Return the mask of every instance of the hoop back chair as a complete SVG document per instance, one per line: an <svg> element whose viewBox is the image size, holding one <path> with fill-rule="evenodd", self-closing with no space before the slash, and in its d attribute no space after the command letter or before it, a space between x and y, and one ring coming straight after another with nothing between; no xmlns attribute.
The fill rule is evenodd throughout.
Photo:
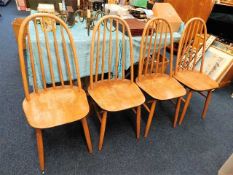
<svg viewBox="0 0 233 175"><path fill-rule="evenodd" d="M207 30L206 25L203 19L199 18L192 18L187 22L180 41L179 46L176 64L176 67L174 75L175 78L189 89L186 100L183 100L185 103L179 122L181 124L183 120L191 99L193 91L199 92L202 96L206 98L204 108L202 114L202 118L204 119L207 111L208 105L211 99L212 90L218 88L218 83L211 79L210 77L203 73L203 68L205 57L205 51L207 35ZM200 67L196 66L197 62L200 62ZM202 92L207 91L207 95Z"/></svg>
<svg viewBox="0 0 233 175"><path fill-rule="evenodd" d="M36 132L37 143L40 166L41 171L44 172L44 155L42 133L42 129L49 128L73 122L79 120L81 120L85 135L89 151L92 152L92 145L86 118L89 111L89 107L86 95L82 88L79 73L79 68L77 55L72 35L65 23L62 20L55 16L50 14L43 14L39 13L27 17L20 26L18 43L20 64L22 76L25 98L23 102L23 109L28 122L31 127L35 128ZM30 92L25 62L26 59L30 59L30 64L32 72L33 84L33 90ZM25 58L23 44L26 36L27 45L29 52L29 58ZM31 40L32 36L31 31L34 28L37 49L33 47ZM36 61L35 52L37 52L40 67L40 70L37 70L35 65ZM59 86L55 78L55 68L57 68L59 76ZM68 51L68 43L70 46L70 50L72 53L72 57L69 57ZM46 48L42 48L41 43L43 37ZM58 38L60 38L62 42L62 47L59 47ZM38 80L42 81L43 86L39 88ZM54 47L55 53L51 53L51 47ZM50 80L45 75L46 73L50 74ZM77 79L77 85L72 81L73 79ZM47 73L46 70L45 62L48 63L47 67L48 71ZM76 76L72 76L72 72L75 72ZM44 56L43 52L47 53L47 57ZM66 66L62 67L62 60L65 65ZM55 23L60 23L58 28ZM67 78L68 83L66 83L65 74ZM64 59L62 59L61 51L63 54ZM74 66L70 65L73 60ZM51 83L53 85L47 85Z"/></svg>
<svg viewBox="0 0 233 175"><path fill-rule="evenodd" d="M181 97L185 95L186 92L182 85L177 82L173 77L173 37L170 25L165 19L161 18L153 18L147 22L143 32L141 41L140 50L139 73L138 77L136 81L139 87L149 95L153 100L149 101L149 103L152 103L150 109L145 102L144 106L149 113L149 115L144 136L147 137L149 132L155 109L157 101L161 101L173 99L178 98L174 120L173 125L175 128L179 112ZM168 56L169 58L169 73L166 73L166 62ZM166 54L166 50L169 45L170 47L170 55Z"/></svg>
<svg viewBox="0 0 233 175"><path fill-rule="evenodd" d="M140 132L140 117L141 111L140 105L144 102L145 98L140 90L134 82L133 71L133 48L132 37L128 26L126 22L122 19L117 16L109 15L110 16L105 16L98 21L94 28L92 35L92 42L90 52L90 85L88 89L89 94L101 110L100 114L97 110L97 115L101 123L99 143L99 150L103 149L102 148L106 125L107 116L107 112L114 112L128 109L137 107L137 115L136 126L137 130L136 132L137 138L139 138ZM125 70L127 67L127 63L130 69L130 80L125 78Z"/></svg>

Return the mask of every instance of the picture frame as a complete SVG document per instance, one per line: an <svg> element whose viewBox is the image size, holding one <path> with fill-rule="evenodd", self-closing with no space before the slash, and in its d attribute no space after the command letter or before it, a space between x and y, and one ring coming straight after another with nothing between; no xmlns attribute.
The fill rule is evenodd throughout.
<svg viewBox="0 0 233 175"><path fill-rule="evenodd" d="M233 49L227 45L218 41L214 41L211 45L207 50L205 56L203 69L203 73L207 74L210 78L220 83L221 81L233 65ZM195 66L196 71L197 70L200 70L201 63L200 59Z"/></svg>

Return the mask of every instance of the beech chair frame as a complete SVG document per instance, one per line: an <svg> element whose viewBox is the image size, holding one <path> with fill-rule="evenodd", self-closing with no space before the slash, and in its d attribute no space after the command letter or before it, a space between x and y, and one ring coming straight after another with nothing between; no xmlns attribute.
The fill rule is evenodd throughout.
<svg viewBox="0 0 233 175"><path fill-rule="evenodd" d="M41 94L45 95L50 93L50 98L52 93L64 89L68 92L72 91L82 94L82 98L86 101L83 103L85 110L81 116L72 116L66 119L66 117L60 121L51 118L50 123L46 123L42 121L38 123L35 122L36 120L31 119L26 115L28 122L34 129L35 127L37 143L40 168L43 174L45 169L44 160L44 153L42 133L42 129L49 128L79 120L81 120L89 152L92 153L92 145L86 117L89 111L89 106L87 101L85 92L82 89L80 78L79 70L78 59L72 35L67 26L62 20L54 15L50 14L42 13L38 13L29 16L25 18L20 27L18 41L18 46L20 65L25 96L23 104L25 115L28 111L26 105L31 102L33 98L41 96L42 99ZM48 59L51 82L47 82L45 75L45 70L43 61L42 48L40 42L38 20L39 19L41 24L45 27L47 26L45 19L51 21L51 30L53 38L53 42L55 50L55 54L60 81L59 86L55 80L54 73L54 68L52 64L52 58L48 36L48 32L46 28L41 28L43 33L46 46L47 59ZM39 87L37 81L37 77L35 67L35 60L33 51L32 46L31 37L29 27L29 23L34 26L36 42L37 45L42 83L43 87ZM64 73L61 66L61 58L59 54L57 38L55 24L59 23L62 41L62 45L63 51L66 67L66 71L69 83L67 84L63 77ZM31 65L32 74L33 82L33 92L29 92L29 87L27 74L25 62L26 58L24 56L24 42L26 39L29 52L29 57ZM71 72L71 66L69 60L68 52L66 43L65 34L68 36L70 47L72 52L72 56L71 60L73 60L76 75L75 79L77 79L77 85L73 83L73 78ZM49 98L43 100L50 100ZM48 85L51 83L53 85ZM66 111L63 112L66 114Z"/></svg>
<svg viewBox="0 0 233 175"><path fill-rule="evenodd" d="M149 113L148 120L146 126L144 137L148 137L149 130L151 125L155 110L157 102L167 100L177 99L176 109L174 119L173 126L175 129L178 118L181 100L182 96L186 93L184 88L173 78L173 35L170 24L169 25L168 21L162 18L153 18L148 21L144 29L142 36L140 48L139 73L136 81L140 88L144 90L146 93L152 97L152 100L148 100L147 103L142 104ZM168 46L168 40L169 39L170 45L169 75L167 75L166 70L167 69L165 64L166 58L166 50ZM168 86L176 87L172 89ZM160 85L162 88L155 87ZM148 104L152 104L149 108ZM151 83L157 81L157 83ZM168 37L170 34L170 39ZM162 60L160 62L161 56Z"/></svg>
<svg viewBox="0 0 233 175"><path fill-rule="evenodd" d="M134 70L133 66L134 62L133 55L133 45L131 33L128 25L124 20L117 16L113 15L107 15L100 19L96 24L93 31L92 36L92 40L90 52L90 85L88 89L89 94L95 102L94 103L95 110L97 113L98 118L101 123L100 132L99 145L98 147L100 151L102 149L105 131L106 126L107 114L109 112L115 112L132 108L137 108L132 110L136 113L136 136L139 140L140 132L141 108L141 104L145 101L143 94L134 82ZM128 86L137 91L138 92L134 92L136 96L132 99L124 99L120 100L122 104L115 102L115 96L109 96L113 100L106 105L101 105L101 97L97 101L97 94L100 94L100 92L92 92L96 89L101 86L107 88L111 86L113 91L116 91L124 87L124 85ZM126 67L126 52L125 47L128 41L129 42L130 62L130 80L126 79L125 71ZM120 50L119 45L120 40L122 44L121 72L118 72L120 59L118 54ZM112 47L115 43L115 61L112 57L113 53ZM102 44L99 42L101 41L100 32L104 33L103 34L102 39ZM109 34L108 41L108 47L106 44L107 38L107 34ZM115 34L117 40L113 40L113 33ZM140 103L135 105L138 100L136 97L139 97ZM113 64L116 70L112 70L112 66ZM123 93L128 89L124 89L121 94L125 94ZM106 72L105 67L107 65L108 72ZM100 49L103 56L101 58ZM104 29L101 32L101 26ZM104 54L108 52L108 55ZM98 70L100 66L101 70ZM122 27L120 32L120 27ZM125 107L123 104L126 104ZM107 62L105 65L105 61Z"/></svg>
<svg viewBox="0 0 233 175"><path fill-rule="evenodd" d="M181 125L185 115L194 91L198 92L202 96L205 98L205 102L204 107L202 113L202 119L205 119L209 103L210 102L213 90L218 87L218 84L203 73L203 69L205 57L206 44L207 36L207 28L204 20L196 17L191 19L187 22L179 43L175 72L174 73L174 77L184 85L188 90L186 99L182 98L182 102L184 102L184 107L179 121L179 125ZM194 88L193 82L185 81L181 81L182 78L178 78L178 73L182 73L185 72L196 72L196 76L198 76L198 78L191 79L192 75L190 74L191 81L195 81L197 85ZM196 63L201 60L201 64L199 70L195 69ZM199 61L198 59L198 53L201 48L201 56ZM198 87L201 82L203 87Z"/></svg>

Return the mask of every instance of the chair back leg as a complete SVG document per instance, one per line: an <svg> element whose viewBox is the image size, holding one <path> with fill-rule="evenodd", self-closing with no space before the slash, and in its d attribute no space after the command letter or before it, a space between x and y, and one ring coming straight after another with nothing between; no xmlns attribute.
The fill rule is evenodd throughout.
<svg viewBox="0 0 233 175"><path fill-rule="evenodd" d="M181 125L181 123L182 123L188 107L189 106L192 95L192 90L189 90L188 94L187 95L187 99L185 101L184 107L179 121L179 125Z"/></svg>
<svg viewBox="0 0 233 175"><path fill-rule="evenodd" d="M173 128L176 128L176 126L179 114L180 108L182 97L179 97L177 100L176 108L174 120L173 124Z"/></svg>
<svg viewBox="0 0 233 175"><path fill-rule="evenodd" d="M93 151L91 139L89 130L87 122L86 117L81 120L84 131L85 137L87 144L89 152L90 153L94 152Z"/></svg>
<svg viewBox="0 0 233 175"><path fill-rule="evenodd" d="M101 120L101 126L100 131L99 144L98 149L99 147L99 151L102 150L103 143L105 131L107 118L107 111L104 111L103 114L103 116Z"/></svg>
<svg viewBox="0 0 233 175"><path fill-rule="evenodd" d="M42 173L43 175L44 173L44 168L45 170L44 165L44 149L43 145L42 130L40 129L35 129L36 131L37 147L38 151L38 155L39 159L40 169Z"/></svg>
<svg viewBox="0 0 233 175"><path fill-rule="evenodd" d="M155 99L152 103L149 115L146 126L144 137L146 138L148 135L149 131L152 121L154 114L154 113L156 106L157 101Z"/></svg>
<svg viewBox="0 0 233 175"><path fill-rule="evenodd" d="M210 90L210 92L209 90L205 101L204 108L202 114L202 119L205 119L208 108L209 103L211 100L212 94L212 90Z"/></svg>
<svg viewBox="0 0 233 175"><path fill-rule="evenodd" d="M137 114L136 118L137 116L136 121L136 134L138 140L140 137L140 132L141 118L141 106L138 106L137 109Z"/></svg>

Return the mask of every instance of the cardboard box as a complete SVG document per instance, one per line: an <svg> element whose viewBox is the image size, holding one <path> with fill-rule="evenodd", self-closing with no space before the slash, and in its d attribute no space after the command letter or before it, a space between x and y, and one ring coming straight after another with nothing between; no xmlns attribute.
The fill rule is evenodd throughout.
<svg viewBox="0 0 233 175"><path fill-rule="evenodd" d="M218 172L218 175L233 175L233 154L232 154L220 169Z"/></svg>
<svg viewBox="0 0 233 175"><path fill-rule="evenodd" d="M181 24L182 22L181 18L179 16L176 11L170 3L155 3L152 10L153 10L154 16L163 18L167 20L170 24L171 26L172 32L178 32Z"/></svg>
<svg viewBox="0 0 233 175"><path fill-rule="evenodd" d="M37 9L39 12L46 13L55 13L55 9L54 4L47 4L39 3Z"/></svg>
<svg viewBox="0 0 233 175"><path fill-rule="evenodd" d="M15 38L18 45L18 42L19 30L22 23L25 18L15 18L13 22L12 23L13 30L15 35ZM26 36L26 31L24 34L23 48L26 49L26 38L25 40Z"/></svg>

